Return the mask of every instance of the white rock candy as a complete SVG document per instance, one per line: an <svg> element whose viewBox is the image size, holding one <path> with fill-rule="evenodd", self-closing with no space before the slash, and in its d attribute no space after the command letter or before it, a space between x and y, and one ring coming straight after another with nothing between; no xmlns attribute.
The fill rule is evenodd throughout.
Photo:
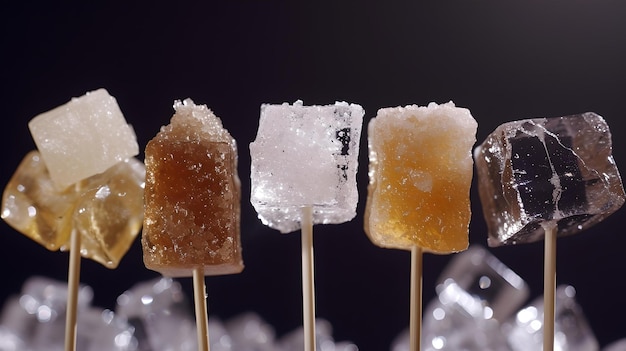
<svg viewBox="0 0 626 351"><path fill-rule="evenodd" d="M100 89L72 99L67 103L33 118L28 124L33 138L45 162L53 181L58 188L62 189L83 179L105 171L116 163L138 154L139 149L134 132L126 122L122 113L114 97L110 96L105 89Z"/></svg>
<svg viewBox="0 0 626 351"><path fill-rule="evenodd" d="M333 105L319 106L303 106L302 101L297 101L292 105L287 104L277 105L265 104L261 106L261 116L256 140L250 144L251 160L251 202L263 223L284 233L300 229L300 209L305 206L313 207L313 224L341 223L351 220L356 214L358 195L356 184L356 175L358 164L359 143L364 112L361 106L344 102L338 102Z"/></svg>

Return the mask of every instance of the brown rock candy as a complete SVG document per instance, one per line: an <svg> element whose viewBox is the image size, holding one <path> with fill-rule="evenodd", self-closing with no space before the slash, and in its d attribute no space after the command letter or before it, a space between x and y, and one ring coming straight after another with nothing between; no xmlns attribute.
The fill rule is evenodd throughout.
<svg viewBox="0 0 626 351"><path fill-rule="evenodd" d="M194 269L201 268L205 275L216 275L238 273L243 269L240 239L240 183L237 173L237 151L235 141L223 127L220 120L204 105L196 105L189 99L182 102L176 100L174 107L176 111L169 125L162 127L161 131L147 144L145 151L146 176L144 229L142 239L145 267L173 277L191 276Z"/></svg>

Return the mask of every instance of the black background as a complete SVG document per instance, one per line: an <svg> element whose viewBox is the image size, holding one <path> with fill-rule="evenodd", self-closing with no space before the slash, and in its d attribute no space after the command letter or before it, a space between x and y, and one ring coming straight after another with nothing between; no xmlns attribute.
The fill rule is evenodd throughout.
<svg viewBox="0 0 626 351"><path fill-rule="evenodd" d="M6 184L23 156L35 147L26 124L32 117L102 86L115 96L128 122L134 126L141 149L171 117L173 100L189 97L212 108L239 143L239 170L242 181L242 237L246 269L240 275L207 278L210 316L226 319L245 311L256 311L282 335L301 324L300 242L298 233L283 235L260 224L249 201L249 144L256 136L260 104L304 100L305 104L329 104L339 99L363 105L368 122L381 107L451 101L468 108L479 123L478 143L503 122L524 118L560 116L592 110L604 116L612 129L616 164L625 164L626 3L619 1L452 1L366 4L359 2L287 4L262 1L211 2L204 4L139 5L94 3L89 5L17 4L3 5L0 36L2 174L0 184ZM317 315L332 322L336 339L354 341L363 350L385 350L408 322L410 253L384 249L371 245L362 228L367 179L366 132L362 134L359 179L360 199L357 218L347 224L315 226ZM576 286L580 303L601 345L626 336L625 255L624 208L586 233L558 240L557 281ZM0 283L0 303L19 290L25 278L38 274L66 280L68 254L48 251L2 223L0 227L0 264L4 277ZM117 296L135 283L158 276L144 268L138 239L115 271L88 260L82 262L81 282L94 287L96 305L113 308ZM490 250L529 283L533 298L542 294L543 243ZM436 278L451 256L424 256L424 301L433 297ZM485 226L474 185L470 242L486 245ZM180 279L191 299L191 279Z"/></svg>

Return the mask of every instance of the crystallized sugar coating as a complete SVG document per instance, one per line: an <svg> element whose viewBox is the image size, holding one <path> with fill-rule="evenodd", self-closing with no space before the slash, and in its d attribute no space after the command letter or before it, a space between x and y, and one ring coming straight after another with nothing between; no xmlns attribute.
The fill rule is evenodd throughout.
<svg viewBox="0 0 626 351"><path fill-rule="evenodd" d="M356 214L358 195L356 185L359 145L364 110L359 105L342 102L324 106L303 106L302 101L298 101L292 105L285 103L281 105L262 104L257 138L250 145L251 161L251 202L263 223L284 233L300 229L301 208L305 206L313 206L313 224L341 223L351 220Z"/></svg>
<svg viewBox="0 0 626 351"><path fill-rule="evenodd" d="M134 131L126 122L114 97L110 96L104 88L88 93L52 110L38 115L29 122L30 131L54 183L60 190L83 179L105 171L116 163L138 154L139 150Z"/></svg>
<svg viewBox="0 0 626 351"><path fill-rule="evenodd" d="M191 276L194 269L201 268L205 275L216 275L238 273L243 269L240 238L240 183L237 173L237 151L235 141L223 127L220 120L204 105L195 105L190 99L173 104L176 111L169 125L164 127L148 144L145 150L146 176L144 229L142 237L144 260L146 267L172 277Z"/></svg>
<svg viewBox="0 0 626 351"><path fill-rule="evenodd" d="M408 249L417 246L428 252L447 253L465 250L468 245L468 228L471 213L469 195L472 176L472 163L471 150L474 143L477 124L467 109L455 107L453 102L440 105L431 102L427 107L411 106L380 109L376 117L368 124L368 140L370 164L368 194L365 216L365 231L373 242L381 247Z"/></svg>
<svg viewBox="0 0 626 351"><path fill-rule="evenodd" d="M602 117L592 112L564 117L527 119L505 123L496 128L474 151L480 198L489 231L488 246L510 245L544 240L544 225L555 225L559 236L575 234L601 221L621 207L626 199L619 172L612 156L611 135L608 125Z"/></svg>

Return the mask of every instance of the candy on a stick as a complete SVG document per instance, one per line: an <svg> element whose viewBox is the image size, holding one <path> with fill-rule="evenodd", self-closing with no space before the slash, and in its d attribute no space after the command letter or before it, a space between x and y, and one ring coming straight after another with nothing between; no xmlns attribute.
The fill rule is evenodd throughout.
<svg viewBox="0 0 626 351"><path fill-rule="evenodd" d="M110 267L117 265L115 256L124 253L139 229L137 215L141 218L142 214L140 205L123 208L130 203L141 203L141 189L127 193L127 189L137 185L132 170L122 171L115 170L113 175L104 175L95 184L86 179L106 171L116 164L138 154L138 147L133 130L125 121L115 100L106 90L100 89L71 100L66 104L37 116L30 121L29 128L41 155L29 153L2 200L11 203L21 197L26 208L14 209L3 204L3 218L8 221L15 221L17 230L23 224L23 233L51 249L66 245L69 238L70 253L66 331L66 350L74 350L76 345L76 306L80 267L81 250L88 256ZM87 226L79 212L98 214ZM80 245L83 234L90 238L89 246L84 248ZM122 223L125 217L136 224L124 228L128 223ZM58 204L75 197L76 203ZM53 219L60 212L64 219ZM26 214L34 219L17 218ZM126 180L111 180L121 175ZM99 208L104 208L112 213L103 213ZM43 226L34 228L32 223ZM130 239L126 244L121 238ZM74 215L70 211L77 211L79 215ZM107 182L119 184L110 186ZM105 224L108 228L98 227ZM38 163L42 160L45 165Z"/></svg>
<svg viewBox="0 0 626 351"><path fill-rule="evenodd" d="M134 132L131 127L127 124L115 98L109 95L105 89L98 89L76 98L63 105L35 117L29 123L30 131L50 173L50 177L60 190L81 180L105 171L116 163L138 154L139 150Z"/></svg>
<svg viewBox="0 0 626 351"><path fill-rule="evenodd" d="M169 125L162 127L160 132L148 143L145 150L146 175L144 230L142 236L143 257L146 267L171 277L193 276L199 348L208 351L208 320L206 308L204 276L240 273L243 268L240 238L240 183L237 173L237 151L235 141L212 111L204 105L195 105L191 99L174 102L175 113Z"/></svg>
<svg viewBox="0 0 626 351"><path fill-rule="evenodd" d="M468 227L471 213L469 196L472 174L471 148L474 144L477 124L467 109L456 107L452 102L440 105L432 103L425 107L411 106L380 109L376 118L371 120L368 127L369 155L370 161L368 194L365 216L365 231L374 243L383 247L409 250L416 245L426 252L444 254L462 251L468 247Z"/></svg>
<svg viewBox="0 0 626 351"><path fill-rule="evenodd" d="M81 181L74 186L59 191L54 185L38 151L32 151L27 154L6 186L3 194L2 209L2 218L13 228L52 251L69 249L71 231L76 230L81 236L81 255L98 262L109 268L116 268L138 234L143 221L143 190L145 179L145 170L142 162L132 157L109 168L103 173L97 174Z"/></svg>
<svg viewBox="0 0 626 351"><path fill-rule="evenodd" d="M263 223L284 233L302 228L302 268L304 347L306 351L315 350L315 316L312 231L313 224L343 223L355 217L358 197L356 185L356 173L358 164L358 150L364 110L359 105L340 102L325 106L304 106L301 100L291 105L262 105L257 137L250 145L251 161L251 202Z"/></svg>
<svg viewBox="0 0 626 351"><path fill-rule="evenodd" d="M304 205L313 207L313 224L344 223L355 217L358 194L356 186L356 174L358 166L358 151L364 110L359 105L342 102L324 106L304 106L302 101L296 101L293 105L285 104L276 105L268 104L262 105L258 131L255 141L250 144L251 161L251 202L263 223L284 233L290 232L300 229L301 214L300 210Z"/></svg>
<svg viewBox="0 0 626 351"><path fill-rule="evenodd" d="M489 247L525 243L543 240L545 231L543 224L554 224L558 236L575 234L601 221L621 207L625 199L624 191L619 172L612 155L611 138L609 127L602 117L594 113L586 113L567 117L529 119L505 123L496 128L474 152L477 172L479 193L489 234L488 241Z"/></svg>
<svg viewBox="0 0 626 351"><path fill-rule="evenodd" d="M237 173L237 151L235 141L215 115L204 105L196 105L188 99L182 102L176 100L174 107L176 111L169 125L162 127L161 131L147 144L145 151L146 176L144 229L142 239L145 266L170 277L190 277L194 269L200 268L204 275L232 274L241 272L243 268L240 239L240 183Z"/></svg>
<svg viewBox="0 0 626 351"><path fill-rule="evenodd" d="M475 141L477 125L469 110L457 107L451 102L441 105L431 103L426 107L412 106L380 109L368 126L368 139L370 166L369 171L370 180L363 228L374 243L382 247L411 250L411 349L416 350L420 347L422 251L443 254L465 250L468 246L468 228L471 214L469 195L472 176L472 163L471 149Z"/></svg>
<svg viewBox="0 0 626 351"><path fill-rule="evenodd" d="M611 153L611 134L608 126L602 117L594 113L585 113L565 117L528 119L506 123L496 128L474 152L477 170L480 198L489 231L488 244L494 246L528 243L545 239L544 278L544 349L551 349L554 345L554 308L556 281L556 237L577 233L601 221L622 206L625 200L625 194L619 173Z"/></svg>

